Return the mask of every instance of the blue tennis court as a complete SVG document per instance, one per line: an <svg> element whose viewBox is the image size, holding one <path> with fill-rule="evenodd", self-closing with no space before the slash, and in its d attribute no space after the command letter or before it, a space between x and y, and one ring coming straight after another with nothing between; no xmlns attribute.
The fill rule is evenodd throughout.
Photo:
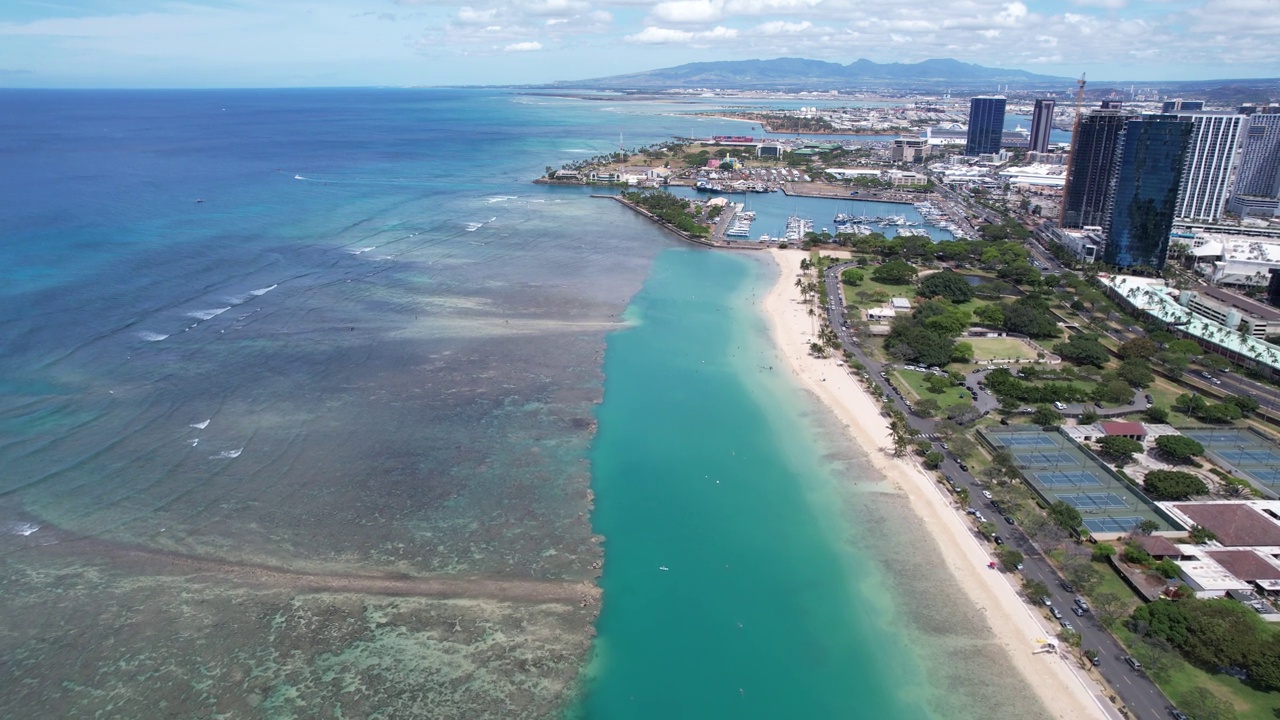
<svg viewBox="0 0 1280 720"><path fill-rule="evenodd" d="M1143 517L1115 517L1093 518L1084 519L1082 524L1093 533L1126 533L1143 521Z"/></svg>
<svg viewBox="0 0 1280 720"><path fill-rule="evenodd" d="M1228 450L1215 448L1214 452L1234 465L1261 464L1280 464L1280 453L1269 450Z"/></svg>
<svg viewBox="0 0 1280 720"><path fill-rule="evenodd" d="M1059 443L1054 439L1058 436L1051 436L1047 433L1037 432L1038 433L998 434L991 436L1005 447L1060 447Z"/></svg>
<svg viewBox="0 0 1280 720"><path fill-rule="evenodd" d="M1094 493L1084 492L1079 493L1056 494L1057 498L1080 510L1093 511L1104 509L1129 507L1127 502L1114 492Z"/></svg>
<svg viewBox="0 0 1280 720"><path fill-rule="evenodd" d="M1205 448L1208 456L1218 462L1229 465L1236 471L1252 479L1259 484L1275 488L1280 485L1280 450L1272 440L1247 429L1220 429L1210 430L1188 429L1181 433L1200 442Z"/></svg>
<svg viewBox="0 0 1280 720"><path fill-rule="evenodd" d="M1063 465L1075 467L1082 465L1081 461L1069 453L1060 451L1053 452L1022 452L1014 453L1015 460L1018 464L1026 466L1040 466Z"/></svg>
<svg viewBox="0 0 1280 720"><path fill-rule="evenodd" d="M1033 473L1036 480L1046 487L1069 486L1100 486L1104 483L1092 472L1083 469L1082 471L1046 471Z"/></svg>

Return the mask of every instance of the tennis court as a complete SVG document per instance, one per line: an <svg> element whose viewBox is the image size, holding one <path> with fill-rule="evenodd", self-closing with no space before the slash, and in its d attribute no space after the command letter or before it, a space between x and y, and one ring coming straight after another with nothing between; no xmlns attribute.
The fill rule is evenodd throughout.
<svg viewBox="0 0 1280 720"><path fill-rule="evenodd" d="M1015 461L1021 466L1056 466L1060 465L1077 466L1081 465L1080 459L1066 452L1057 451L1055 452L1022 452L1014 453Z"/></svg>
<svg viewBox="0 0 1280 720"><path fill-rule="evenodd" d="M1060 447L1056 436L1037 430L1030 432L1015 432L992 434L991 439L1004 447L1012 448L1037 447Z"/></svg>
<svg viewBox="0 0 1280 720"><path fill-rule="evenodd" d="M1126 533L1141 523L1145 518L1135 516L1119 517L1089 518L1083 520L1083 524L1092 533Z"/></svg>
<svg viewBox="0 0 1280 720"><path fill-rule="evenodd" d="M1076 486L1103 486L1103 482L1097 475L1087 470L1080 471L1044 471L1031 473L1038 482L1047 487Z"/></svg>
<svg viewBox="0 0 1280 720"><path fill-rule="evenodd" d="M1091 532L1107 534L1122 534L1144 520L1156 521L1160 530L1174 529L1173 525L1132 486L1106 468L1093 456L1064 433L1025 425L983 428L978 432L992 449L1010 451L1025 482L1039 497L1045 507L1062 500L1074 507L1084 516L1084 525Z"/></svg>
<svg viewBox="0 0 1280 720"><path fill-rule="evenodd" d="M1103 509L1124 508L1130 507L1128 502L1114 492L1082 492L1080 493L1070 493L1056 494L1057 498L1080 510L1095 511Z"/></svg>
<svg viewBox="0 0 1280 720"><path fill-rule="evenodd" d="M1260 486L1280 493L1280 448L1270 439L1247 429L1234 428L1230 429L1179 429L1182 434L1199 442L1205 447L1207 456L1216 463L1233 468Z"/></svg>

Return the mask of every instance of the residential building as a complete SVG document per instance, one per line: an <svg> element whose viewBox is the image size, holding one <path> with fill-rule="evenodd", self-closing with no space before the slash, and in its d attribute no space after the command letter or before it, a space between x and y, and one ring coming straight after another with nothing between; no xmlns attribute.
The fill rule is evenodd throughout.
<svg viewBox="0 0 1280 720"><path fill-rule="evenodd" d="M1061 227L1078 228L1103 225L1106 208L1106 196L1114 164L1115 150L1120 134L1131 115L1122 110L1119 103L1107 102L1080 119L1073 137L1062 208Z"/></svg>
<svg viewBox="0 0 1280 720"><path fill-rule="evenodd" d="M1233 111L1223 112L1207 111L1189 112L1177 112L1178 119L1192 122L1193 128L1185 159L1175 216L1179 218L1213 221L1219 218L1225 208L1243 128L1249 119Z"/></svg>
<svg viewBox="0 0 1280 720"><path fill-rule="evenodd" d="M1107 192L1106 212L1103 225L1107 240L1103 255L1103 263L1124 268L1142 266L1160 269L1165 263L1187 148L1194 125L1173 115L1152 114L1126 121L1115 150L1114 166Z"/></svg>
<svg viewBox="0 0 1280 720"><path fill-rule="evenodd" d="M1204 101L1175 99L1175 100L1164 101L1162 111L1163 114L1174 114L1184 112L1198 112L1204 110Z"/></svg>
<svg viewBox="0 0 1280 720"><path fill-rule="evenodd" d="M970 109L965 155L973 157L978 155L1000 153L1007 99L1003 96L980 96L971 98Z"/></svg>
<svg viewBox="0 0 1280 720"><path fill-rule="evenodd" d="M1047 151L1051 132L1056 101L1052 99L1036 99L1032 117L1029 141L1029 151L1042 153Z"/></svg>
<svg viewBox="0 0 1280 720"><path fill-rule="evenodd" d="M1254 108L1255 112L1250 115L1244 139L1240 162L1238 179L1229 206L1230 211L1242 217L1249 215L1275 216L1280 205L1280 129L1280 107L1272 106L1264 108Z"/></svg>

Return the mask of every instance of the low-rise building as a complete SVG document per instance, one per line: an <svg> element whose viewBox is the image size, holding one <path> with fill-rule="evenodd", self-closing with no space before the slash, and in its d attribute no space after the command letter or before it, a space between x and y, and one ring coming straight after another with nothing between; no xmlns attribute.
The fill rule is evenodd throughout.
<svg viewBox="0 0 1280 720"><path fill-rule="evenodd" d="M1181 244L1189 244L1188 255L1194 258L1196 272L1212 284L1239 287L1264 287L1270 282L1270 270L1280 268L1280 239L1260 238L1237 235L1202 233L1175 233L1173 240Z"/></svg>
<svg viewBox="0 0 1280 720"><path fill-rule="evenodd" d="M1209 286L1198 286L1195 288L1181 291L1178 296L1179 303L1193 312L1229 329L1262 339L1273 334L1280 334L1280 310L1263 304L1220 288Z"/></svg>
<svg viewBox="0 0 1280 720"><path fill-rule="evenodd" d="M901 171L894 170L888 173L889 180L895 186L916 186L927 185L930 181L927 175L921 173Z"/></svg>
<svg viewBox="0 0 1280 720"><path fill-rule="evenodd" d="M1086 262L1093 262L1099 259L1105 244L1105 236L1102 228L1094 226L1077 229L1072 229L1056 227L1051 231L1051 235L1057 243L1069 251L1072 255Z"/></svg>

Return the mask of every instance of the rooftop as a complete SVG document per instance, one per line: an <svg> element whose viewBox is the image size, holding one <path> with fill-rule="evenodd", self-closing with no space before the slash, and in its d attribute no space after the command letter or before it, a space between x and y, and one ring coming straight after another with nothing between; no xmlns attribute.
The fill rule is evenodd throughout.
<svg viewBox="0 0 1280 720"><path fill-rule="evenodd" d="M1164 557L1181 555L1184 553L1173 543L1164 537L1151 535L1153 536L1137 536L1133 538L1134 542L1154 557L1160 558Z"/></svg>
<svg viewBox="0 0 1280 720"><path fill-rule="evenodd" d="M1099 278L1101 282L1122 296L1130 303L1166 323L1176 326L1188 334L1252 359L1280 371L1280 348L1253 337L1230 330L1182 307L1173 296L1173 291L1161 280L1118 275Z"/></svg>
<svg viewBox="0 0 1280 720"><path fill-rule="evenodd" d="M1179 503L1171 505L1174 509L1195 523L1212 531L1218 537L1218 542L1227 547L1280 546L1280 524L1247 503L1239 502L1204 502L1200 503Z"/></svg>
<svg viewBox="0 0 1280 720"><path fill-rule="evenodd" d="M1209 551L1205 553L1234 576L1242 580L1280 580L1280 566L1273 561L1269 561L1253 550L1223 550L1219 551Z"/></svg>
<svg viewBox="0 0 1280 720"><path fill-rule="evenodd" d="M1142 423L1132 422L1117 422L1101 422L1100 425L1103 431L1106 435L1135 436L1146 436L1146 429Z"/></svg>

